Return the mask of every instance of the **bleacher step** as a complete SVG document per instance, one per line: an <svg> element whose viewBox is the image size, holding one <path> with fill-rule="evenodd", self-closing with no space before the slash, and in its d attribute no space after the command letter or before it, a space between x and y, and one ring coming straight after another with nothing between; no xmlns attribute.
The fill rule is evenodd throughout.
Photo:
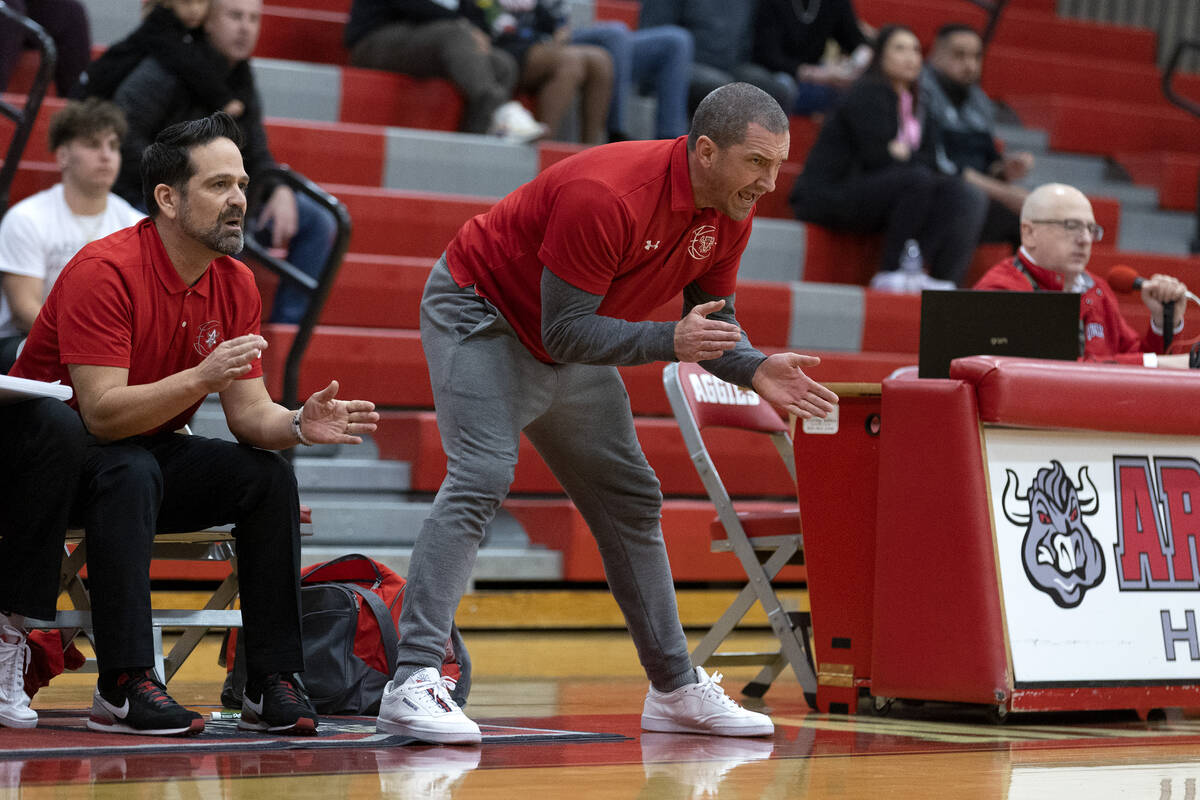
<svg viewBox="0 0 1200 800"><path fill-rule="evenodd" d="M554 582L562 580L562 554L548 549L492 547L484 547L479 550L471 576L472 584L483 581L493 582ZM344 546L304 545L300 559L303 567L335 558L350 552L358 551L384 564L401 575L407 575L412 552L411 547L385 546L375 546L350 549Z"/></svg>
<svg viewBox="0 0 1200 800"><path fill-rule="evenodd" d="M1047 151L1049 144L1049 135L1045 130L1036 128L1029 128L1018 125L997 124L995 131L996 135L1005 145L1007 152L1028 151L1038 155Z"/></svg>
<svg viewBox="0 0 1200 800"><path fill-rule="evenodd" d="M363 493L384 492L402 492L408 489L410 478L410 469L408 463L365 458L339 458L333 459L298 456L292 461L302 492L329 492L346 491Z"/></svg>
<svg viewBox="0 0 1200 800"><path fill-rule="evenodd" d="M1124 211L1118 245L1121 250L1140 251L1176 255L1188 255L1189 243L1197 228L1196 216L1193 212L1129 209Z"/></svg>
<svg viewBox="0 0 1200 800"><path fill-rule="evenodd" d="M410 547L415 543L425 519L430 515L431 503L424 501L374 499L351 493L312 493L301 489L301 501L313 509L313 536L305 541L314 545ZM531 541L523 526L502 507L485 530L485 545L519 548L528 547Z"/></svg>

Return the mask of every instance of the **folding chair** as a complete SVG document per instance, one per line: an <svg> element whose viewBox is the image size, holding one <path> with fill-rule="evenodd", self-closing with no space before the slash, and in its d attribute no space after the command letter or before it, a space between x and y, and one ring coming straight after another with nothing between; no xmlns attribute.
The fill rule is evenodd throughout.
<svg viewBox="0 0 1200 800"><path fill-rule="evenodd" d="M758 675L742 690L744 694L761 698L775 678L790 665L810 707L815 709L817 685L810 643L811 614L785 611L771 583L784 565L804 562L799 508L772 512L737 512L700 433L706 427L722 427L769 435L794 482L796 475L792 445L787 426L773 407L753 392L723 382L694 363L670 363L664 370L664 386L692 462L718 514L711 526L712 552L733 552L740 562L749 581L692 652L693 665L765 665ZM718 649L757 601L762 606L780 646L778 651L717 653Z"/></svg>
<svg viewBox="0 0 1200 800"><path fill-rule="evenodd" d="M170 680L210 629L241 627L241 611L232 607L238 595L237 561L232 534L224 529L156 535L151 556L155 560L228 561L232 571L212 593L201 609L151 609L156 671L164 683ZM64 646L82 633L92 641L92 627L90 599L79 573L86 563L87 544L84 530L70 530L67 534L67 546L60 572L60 591L67 594L74 608L59 611L52 622L27 621L30 627L61 630ZM162 634L164 628L185 628L184 632L168 654L163 655ZM95 671L94 661L80 671Z"/></svg>
<svg viewBox="0 0 1200 800"><path fill-rule="evenodd" d="M170 680L211 629L241 628L241 611L233 607L239 590L236 549L230 526L201 531L156 535L152 548L153 560L206 561L224 561L230 564L231 571L210 595L202 608L174 609L152 608L152 626L155 654L155 668L164 684ZM27 620L29 628L60 629L64 647L82 633L94 644L90 599L79 573L86 564L87 544L84 530L68 530L60 574L60 593L66 593L75 608L59 611L53 621L41 622ZM162 637L163 628L184 628L184 632L164 657ZM301 505L301 536L312 536L311 510ZM90 659L81 671L95 671L95 661ZM186 425L179 435L191 435Z"/></svg>

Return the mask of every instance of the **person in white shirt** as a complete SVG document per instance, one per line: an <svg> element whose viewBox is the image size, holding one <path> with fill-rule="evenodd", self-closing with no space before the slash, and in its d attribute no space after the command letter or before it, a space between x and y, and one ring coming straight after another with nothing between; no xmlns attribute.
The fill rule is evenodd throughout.
<svg viewBox="0 0 1200 800"><path fill-rule="evenodd" d="M19 348L63 267L84 245L134 224L144 215L110 191L121 168L120 143L128 128L122 110L110 102L93 99L69 103L50 120L49 143L61 172L61 183L27 198L12 207L0 222L0 372L6 373L16 359Z"/></svg>

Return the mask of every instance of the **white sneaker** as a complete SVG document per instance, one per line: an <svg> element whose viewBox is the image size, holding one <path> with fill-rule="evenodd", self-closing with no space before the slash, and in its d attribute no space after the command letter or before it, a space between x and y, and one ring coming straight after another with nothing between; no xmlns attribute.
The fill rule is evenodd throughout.
<svg viewBox="0 0 1200 800"><path fill-rule="evenodd" d="M877 272L870 281L869 288L876 291L899 294L919 293L920 289L916 286L914 281L910 281L910 275L898 270Z"/></svg>
<svg viewBox="0 0 1200 800"><path fill-rule="evenodd" d="M503 104L494 111L489 132L513 143L530 143L547 135L549 128L545 125L537 121L522 104L514 99Z"/></svg>
<svg viewBox="0 0 1200 800"><path fill-rule="evenodd" d="M467 717L449 695L455 681L443 676L435 668L424 668L414 673L400 685L390 680L385 687L377 722L377 732L406 734L423 742L441 744L480 744L481 734L478 725Z"/></svg>
<svg viewBox="0 0 1200 800"><path fill-rule="evenodd" d="M687 685L668 693L660 692L651 686L647 695L641 720L641 730L668 733L695 733L728 736L770 736L775 729L769 717L743 708L725 694L719 683L722 677L718 671L709 677L702 668L696 667L697 683Z"/></svg>
<svg viewBox="0 0 1200 800"><path fill-rule="evenodd" d="M30 699L24 689L24 680L31 656L24 631L5 624L0 629L0 725L15 728L32 728L37 725L38 714L30 708Z"/></svg>
<svg viewBox="0 0 1200 800"><path fill-rule="evenodd" d="M920 289L925 290L955 290L957 287L954 282L935 278L922 272L919 278Z"/></svg>

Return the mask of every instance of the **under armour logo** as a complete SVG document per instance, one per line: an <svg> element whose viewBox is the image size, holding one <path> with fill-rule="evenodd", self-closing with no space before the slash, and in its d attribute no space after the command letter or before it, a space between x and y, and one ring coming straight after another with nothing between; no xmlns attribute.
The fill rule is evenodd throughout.
<svg viewBox="0 0 1200 800"><path fill-rule="evenodd" d="M648 251L652 249L658 249L661 242L661 240L654 241L646 240L645 242L644 249Z"/></svg>

